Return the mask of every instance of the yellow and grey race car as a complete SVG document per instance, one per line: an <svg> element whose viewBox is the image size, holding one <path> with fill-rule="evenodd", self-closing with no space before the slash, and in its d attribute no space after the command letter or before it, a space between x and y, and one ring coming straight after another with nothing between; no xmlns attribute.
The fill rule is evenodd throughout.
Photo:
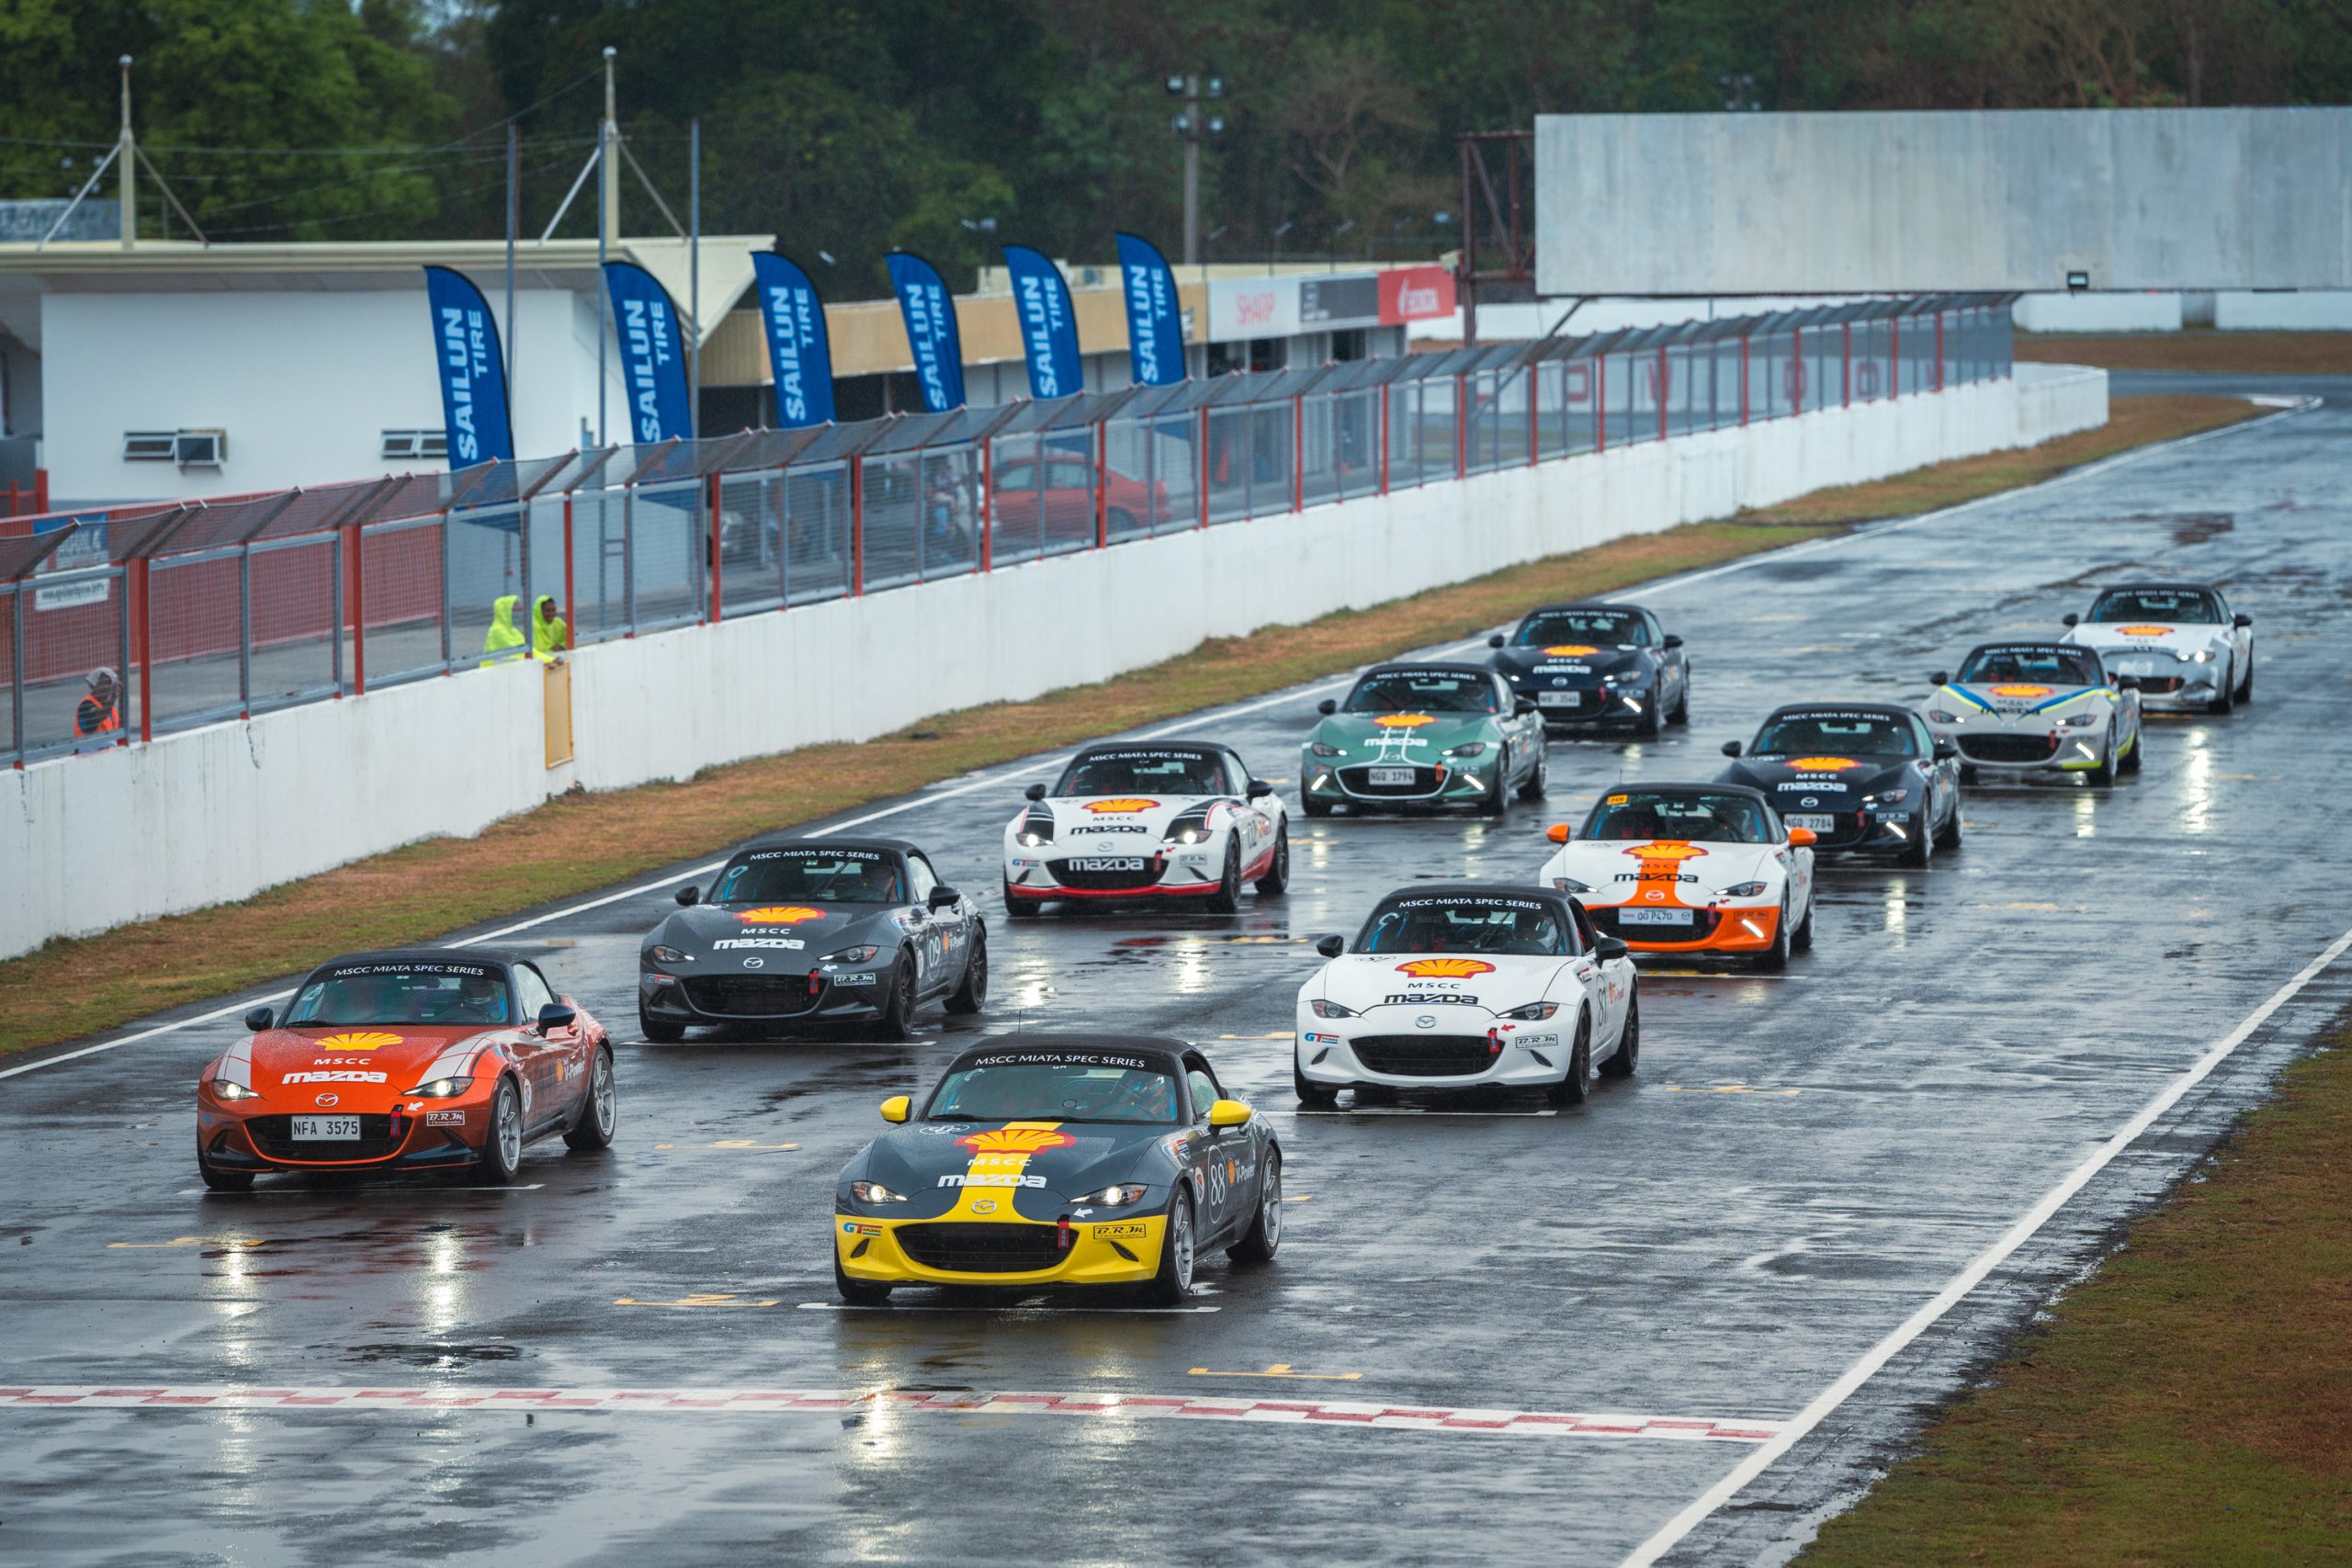
<svg viewBox="0 0 2352 1568"><path fill-rule="evenodd" d="M1929 677L1936 688L1924 713L1936 737L1951 739L1960 751L1962 782L1973 782L1981 774L2082 773L2094 784L2110 784L2119 773L2138 773L2143 761L2142 708L2136 678L2109 673L2096 650L2060 642L2033 641L1983 644L1969 654L1955 676L1939 671Z"/></svg>
<svg viewBox="0 0 2352 1568"><path fill-rule="evenodd" d="M1134 1037L1009 1035L960 1055L919 1107L904 1095L884 1102L882 1116L895 1126L857 1153L838 1178L833 1232L836 1287L848 1303L881 1305L896 1285L1141 1285L1148 1298L1165 1305L1185 1297L1199 1253L1221 1246L1237 1263L1271 1261L1281 1241L1282 1153L1268 1122L1224 1092L1205 1057L1180 1040Z"/></svg>

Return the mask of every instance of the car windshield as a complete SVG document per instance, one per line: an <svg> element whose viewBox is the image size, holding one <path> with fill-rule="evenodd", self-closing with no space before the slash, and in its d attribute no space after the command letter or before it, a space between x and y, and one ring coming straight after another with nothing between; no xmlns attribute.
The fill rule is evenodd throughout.
<svg viewBox="0 0 2352 1568"><path fill-rule="evenodd" d="M2222 618L2220 605L2212 592L2198 588L2140 588L2113 590L2101 593L2093 604L2087 620L2098 624L2141 622L2188 624L2218 624Z"/></svg>
<svg viewBox="0 0 2352 1568"><path fill-rule="evenodd" d="M504 973L495 965L453 962L374 964L342 966L313 976L303 986L282 1021L288 1027L383 1024L498 1026L509 1022L514 1016Z"/></svg>
<svg viewBox="0 0 2352 1568"><path fill-rule="evenodd" d="M903 881L895 858L877 852L811 847L748 852L733 860L722 873L709 901L721 905L786 903L831 904L885 904L904 902Z"/></svg>
<svg viewBox="0 0 2352 1568"><path fill-rule="evenodd" d="M1919 748L1908 720L1903 716L1864 712L1815 712L1781 715L1765 723L1750 750L1751 755L1803 757L1876 757L1906 758L1919 755Z"/></svg>
<svg viewBox="0 0 2352 1568"><path fill-rule="evenodd" d="M1659 840L1752 844L1776 842L1766 807L1745 795L1696 791L1631 790L1605 795L1589 816L1582 835L1587 840Z"/></svg>
<svg viewBox="0 0 2352 1568"><path fill-rule="evenodd" d="M1202 795L1227 794L1219 756L1201 750L1136 750L1087 754L1073 760L1051 793L1057 796L1098 796L1129 795Z"/></svg>
<svg viewBox="0 0 2352 1568"><path fill-rule="evenodd" d="M1023 1122L1172 1124L1179 1121L1180 1096L1172 1068L1156 1059L1109 1053L1046 1053L1023 1052L969 1058L944 1076L922 1118L930 1122Z"/></svg>
<svg viewBox="0 0 2352 1568"><path fill-rule="evenodd" d="M1483 674L1440 671L1388 671L1366 675L1351 693L1342 711L1357 714L1424 713L1494 713L1499 708L1491 680Z"/></svg>
<svg viewBox="0 0 2352 1568"><path fill-rule="evenodd" d="M2024 682L2062 687L2085 687L2101 684L2104 678L2098 658L2088 650L2064 645L2009 645L1984 647L1972 652L1957 677L1962 683Z"/></svg>
<svg viewBox="0 0 2352 1568"><path fill-rule="evenodd" d="M1647 627L1639 615L1629 611L1578 609L1544 612L1529 615L1518 629L1513 644L1521 648L1647 646L1649 640Z"/></svg>
<svg viewBox="0 0 2352 1568"><path fill-rule="evenodd" d="M1562 919L1554 907L1543 901L1496 896L1411 896L1386 900L1374 912L1359 934L1353 951L1367 953L1440 953L1535 955L1565 954L1568 950Z"/></svg>

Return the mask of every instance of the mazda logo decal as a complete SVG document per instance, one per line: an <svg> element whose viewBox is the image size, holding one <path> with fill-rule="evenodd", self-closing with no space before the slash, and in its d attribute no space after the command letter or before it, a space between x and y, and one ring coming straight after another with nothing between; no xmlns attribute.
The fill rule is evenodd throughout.
<svg viewBox="0 0 2352 1568"><path fill-rule="evenodd" d="M318 1094L315 1098L314 1103L321 1108L332 1108L339 1103L338 1095L330 1092Z"/></svg>
<svg viewBox="0 0 2352 1568"><path fill-rule="evenodd" d="M1806 796L1802 798L1801 804L1804 807L1816 807L1819 803L1817 797L1812 796Z"/></svg>
<svg viewBox="0 0 2352 1568"><path fill-rule="evenodd" d="M1428 1029L1435 1027L1437 1021L1433 1015L1423 1015L1416 1018L1415 1022L1417 1028Z"/></svg>
<svg viewBox="0 0 2352 1568"><path fill-rule="evenodd" d="M747 969L758 969L763 967L763 959L754 956L742 959L742 966Z"/></svg>

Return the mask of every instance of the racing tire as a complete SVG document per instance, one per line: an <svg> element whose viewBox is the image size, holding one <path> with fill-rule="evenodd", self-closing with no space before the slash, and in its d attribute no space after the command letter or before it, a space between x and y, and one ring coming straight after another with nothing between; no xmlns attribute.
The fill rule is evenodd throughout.
<svg viewBox="0 0 2352 1568"><path fill-rule="evenodd" d="M521 1172L524 1127L520 1092L514 1078L503 1076L493 1094L478 1173L489 1182L502 1185L515 1182Z"/></svg>
<svg viewBox="0 0 2352 1568"><path fill-rule="evenodd" d="M1294 1088L1295 1096L1301 1105L1327 1110L1336 1106L1339 1091L1336 1087L1314 1082L1306 1078L1294 1058Z"/></svg>
<svg viewBox="0 0 2352 1568"><path fill-rule="evenodd" d="M2225 673L2225 679L2219 693L2207 705L2207 712L2215 715L2226 715L2232 712L2235 705L2235 683L2234 671Z"/></svg>
<svg viewBox="0 0 2352 1568"><path fill-rule="evenodd" d="M1170 1306L1180 1304L1189 1296L1195 1257L1194 1216L1190 1193L1180 1184L1170 1203L1158 1271L1145 1288L1145 1299L1153 1305Z"/></svg>
<svg viewBox="0 0 2352 1568"><path fill-rule="evenodd" d="M684 1038L685 1026L681 1023L660 1020L650 1017L640 1002L638 1014L640 1031L649 1043L663 1044L676 1043Z"/></svg>
<svg viewBox="0 0 2352 1568"><path fill-rule="evenodd" d="M1278 1150L1270 1147L1265 1156L1265 1170L1261 1181L1257 1211L1250 1226L1240 1240L1227 1249L1227 1257L1236 1264L1261 1265L1273 1260L1281 1240L1281 1159Z"/></svg>
<svg viewBox="0 0 2352 1568"><path fill-rule="evenodd" d="M893 1287L889 1284L854 1279L844 1272L837 1253L832 1266L837 1293L847 1305L869 1307L888 1305Z"/></svg>
<svg viewBox="0 0 2352 1568"><path fill-rule="evenodd" d="M912 1037L916 1008L914 974L911 966L902 955L895 966L888 999L880 1010L875 1025L876 1033L886 1041L903 1042Z"/></svg>
<svg viewBox="0 0 2352 1568"><path fill-rule="evenodd" d="M1489 789L1477 802L1478 814L1499 820L1508 816L1510 792L1506 775L1499 769Z"/></svg>
<svg viewBox="0 0 2352 1568"><path fill-rule="evenodd" d="M1640 1040L1640 1021L1638 991L1630 1001L1625 1021L1622 1028L1616 1050L1599 1068L1600 1076L1620 1080L1634 1076L1637 1066Z"/></svg>
<svg viewBox="0 0 2352 1568"><path fill-rule="evenodd" d="M617 1119L613 1062L609 1045L599 1045L592 1063L580 1118L564 1134L565 1143L573 1151L593 1152L607 1148L614 1140Z"/></svg>
<svg viewBox="0 0 2352 1568"><path fill-rule="evenodd" d="M1261 897L1281 897L1286 892L1290 874L1290 848L1286 826L1279 829L1273 858L1268 873L1255 881L1253 886Z"/></svg>
<svg viewBox="0 0 2352 1568"><path fill-rule="evenodd" d="M1519 798L1527 801L1537 801L1544 798L1548 786L1548 746L1539 741L1537 761L1528 779L1519 789Z"/></svg>
<svg viewBox="0 0 2352 1568"><path fill-rule="evenodd" d="M1582 1105L1588 1098L1591 1072L1590 1053L1590 1014L1580 1011L1566 1074L1558 1084L1547 1087L1544 1092L1547 1104L1555 1107Z"/></svg>
<svg viewBox="0 0 2352 1568"><path fill-rule="evenodd" d="M1752 967L1758 973L1781 973L1788 967L1792 948L1792 934L1787 908L1783 905L1771 946L1752 957Z"/></svg>
<svg viewBox="0 0 2352 1568"><path fill-rule="evenodd" d="M1939 850L1948 852L1960 850L1963 841L1963 831L1961 803L1955 798L1949 821L1935 836L1935 845Z"/></svg>
<svg viewBox="0 0 2352 1568"><path fill-rule="evenodd" d="M976 934L964 973L956 988L944 1002L944 1009L949 1014L962 1016L978 1015L985 1010L989 979L989 961L986 933L983 926Z"/></svg>
<svg viewBox="0 0 2352 1568"><path fill-rule="evenodd" d="M199 1175L205 1188L209 1191L226 1193L250 1192L254 1184L254 1173L250 1171L227 1170L215 1168L198 1153L198 1163Z"/></svg>
<svg viewBox="0 0 2352 1568"><path fill-rule="evenodd" d="M2237 691L2236 697L2238 702L2243 703L2252 702L2254 693L2255 661L2250 649L2247 660L2247 665L2245 677Z"/></svg>
<svg viewBox="0 0 2352 1568"><path fill-rule="evenodd" d="M1319 801L1310 796L1302 798L1302 805L1305 814L1311 818L1328 818L1332 810L1330 803Z"/></svg>
<svg viewBox="0 0 2352 1568"><path fill-rule="evenodd" d="M1818 900L1809 899L1804 917L1790 935L1790 948L1792 954L1811 952L1815 942L1815 921Z"/></svg>
<svg viewBox="0 0 2352 1568"><path fill-rule="evenodd" d="M1204 903L1208 912L1219 915L1230 915L1238 912L1239 905L1240 870L1238 842L1229 840L1222 874L1217 891L1208 897Z"/></svg>
<svg viewBox="0 0 2352 1568"><path fill-rule="evenodd" d="M1916 836L1908 841L1899 859L1901 864L1913 869L1927 869L1932 864L1936 845L1936 833L1923 821Z"/></svg>
<svg viewBox="0 0 2352 1568"><path fill-rule="evenodd" d="M1667 721L1674 726L1687 727L1690 721L1689 703L1690 694L1687 674L1684 684L1678 697L1676 705L1667 715Z"/></svg>
<svg viewBox="0 0 2352 1568"><path fill-rule="evenodd" d="M1634 727L1634 734L1640 739L1656 739L1662 733L1664 727L1664 716L1657 705L1655 692L1650 702L1645 708L1642 715Z"/></svg>
<svg viewBox="0 0 2352 1568"><path fill-rule="evenodd" d="M2120 773L2136 774L2142 771L2144 760L2145 733L2143 721L2143 727L2135 735L2129 752L2118 764L2118 769Z"/></svg>
<svg viewBox="0 0 2352 1568"><path fill-rule="evenodd" d="M2118 773L2118 764L2115 753L2116 737L2114 729L2110 725L2099 762L2086 773L2086 778L2093 787L2108 787L2115 784Z"/></svg>
<svg viewBox="0 0 2352 1568"><path fill-rule="evenodd" d="M1016 895L1007 881L1003 890L1003 901L1008 918L1013 919L1035 919L1041 914L1045 900Z"/></svg>

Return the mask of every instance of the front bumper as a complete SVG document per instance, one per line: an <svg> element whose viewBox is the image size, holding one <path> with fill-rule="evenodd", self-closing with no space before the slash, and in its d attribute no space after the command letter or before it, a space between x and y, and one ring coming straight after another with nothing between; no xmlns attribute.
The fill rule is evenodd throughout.
<svg viewBox="0 0 2352 1568"><path fill-rule="evenodd" d="M1835 824L1826 831L1815 826L1816 840L1812 847L1817 859L1849 854L1905 852L1917 844L1918 836L1932 830L1927 808L1882 808L1849 807L1833 814L1797 812L1795 817L1834 815Z"/></svg>
<svg viewBox="0 0 2352 1568"><path fill-rule="evenodd" d="M1546 731L1566 732L1641 722L1649 711L1655 694L1651 686L1603 686L1561 690L1532 681L1511 682L1514 694L1536 701ZM1561 703L1558 698L1574 698L1573 705Z"/></svg>
<svg viewBox="0 0 2352 1568"><path fill-rule="evenodd" d="M640 972L640 1010L647 1017L681 1024L779 1023L865 1020L879 1017L888 999L892 970L886 964L831 975L819 974L817 987L811 992L808 973L762 974L755 979L742 975L680 976L664 970Z"/></svg>
<svg viewBox="0 0 2352 1568"><path fill-rule="evenodd" d="M1492 1087L1549 1087L1566 1078L1572 1049L1573 1013L1565 1008L1550 1021L1506 1023L1478 1010L1441 1009L1439 1026L1422 1031L1414 1022L1428 1010L1412 1007L1382 1007L1351 1020L1321 1019L1302 1009L1295 1027L1295 1059L1298 1074L1308 1081L1338 1088L1361 1083L1430 1091ZM1442 1015L1457 1010L1476 1015L1457 1020Z"/></svg>
<svg viewBox="0 0 2352 1568"><path fill-rule="evenodd" d="M1106 1285L1132 1283L1151 1279L1159 1270L1166 1218L1160 1213L1111 1221L1071 1220L1063 1224L1016 1219L981 1224L959 1219L895 1220L836 1212L832 1229L837 1259L843 1273L853 1279L884 1283L984 1285ZM1023 1265L1043 1261L1044 1267L995 1267L999 1264Z"/></svg>
<svg viewBox="0 0 2352 1568"><path fill-rule="evenodd" d="M1956 729L1946 732L1958 745L1962 765L1980 773L2017 775L2051 775L2094 770L2101 765L2107 743L2107 730L2096 728L2056 731L2034 730Z"/></svg>
<svg viewBox="0 0 2352 1568"><path fill-rule="evenodd" d="M2219 661L2201 663L2187 660L2140 677L2139 694L2143 711L2180 712L2202 712L2222 695L2227 668Z"/></svg>
<svg viewBox="0 0 2352 1568"><path fill-rule="evenodd" d="M1302 756L1303 794L1318 802L1385 808L1473 804L1487 798L1492 789L1493 768L1501 764L1500 752L1494 752L1463 763L1410 764L1416 778L1408 784L1374 784L1369 780L1372 768L1408 765L1371 762L1353 758L1324 759Z"/></svg>
<svg viewBox="0 0 2352 1568"><path fill-rule="evenodd" d="M1620 937L1635 953L1725 953L1748 954L1768 951L1773 946L1782 913L1778 905L1722 907L1692 909L1693 920L1690 928L1624 923L1621 913L1630 906L1586 905L1587 909L1601 934Z"/></svg>
<svg viewBox="0 0 2352 1568"><path fill-rule="evenodd" d="M1057 854L1051 845L1007 857L1002 872L1009 895L1042 900L1052 898L1111 900L1204 897L1216 894L1221 887L1225 846L1221 839L1197 845L1165 847L1136 855L1100 857L1138 859L1144 863L1140 870L1082 872L1068 865L1069 851Z"/></svg>
<svg viewBox="0 0 2352 1568"><path fill-rule="evenodd" d="M462 1168L481 1161L488 1128L488 1100L476 1104L432 1104L424 1111L401 1113L396 1128L386 1112L359 1112L363 1136L352 1141L294 1140L290 1134L291 1113L273 1111L238 1111L199 1105L198 1147L202 1161L219 1170L263 1173L273 1171L390 1172ZM300 1114L330 1114L307 1111Z"/></svg>

